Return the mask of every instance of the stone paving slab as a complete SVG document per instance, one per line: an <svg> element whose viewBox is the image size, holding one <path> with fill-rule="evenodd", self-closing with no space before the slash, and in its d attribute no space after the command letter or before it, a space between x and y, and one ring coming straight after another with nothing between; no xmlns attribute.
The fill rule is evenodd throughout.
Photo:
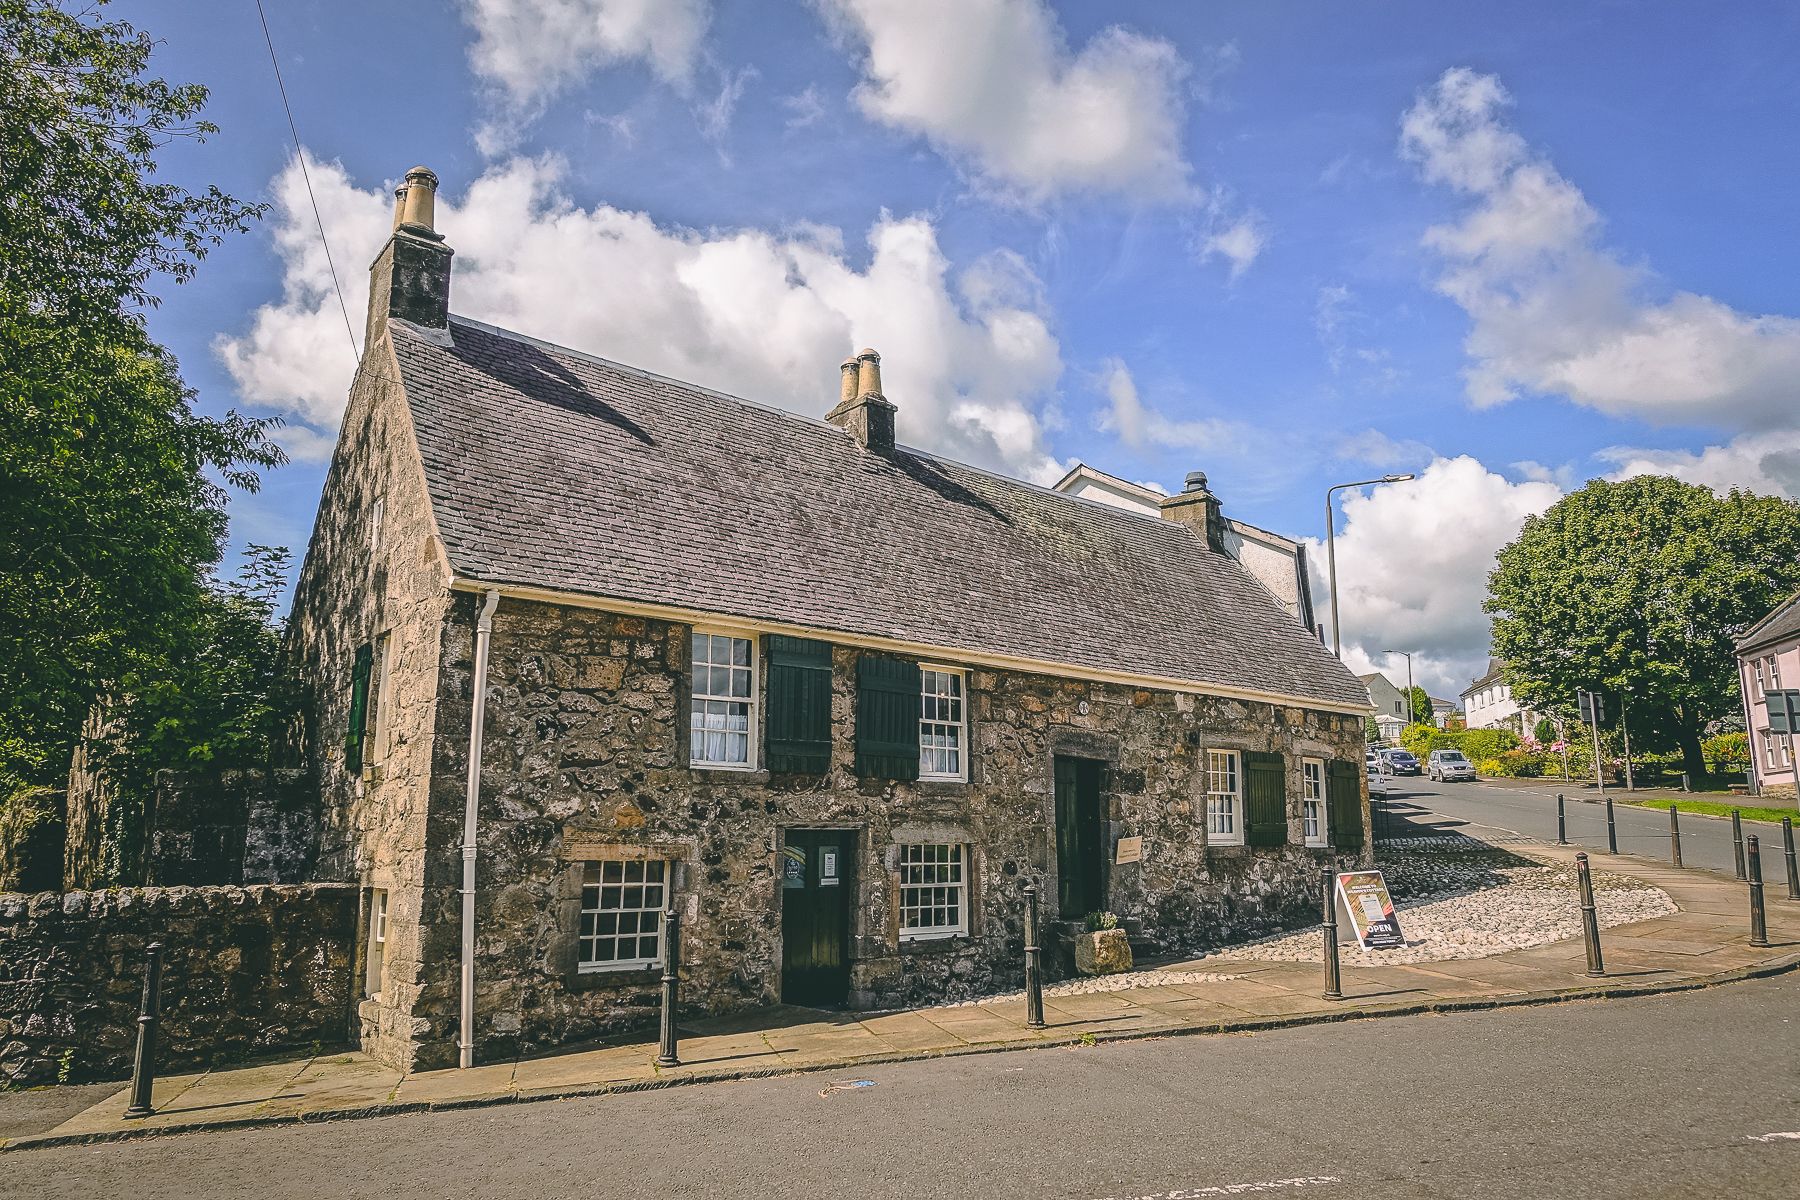
<svg viewBox="0 0 1800 1200"><path fill-rule="evenodd" d="M154 1116L127 1122L125 1089L43 1133L15 1138L0 1148L10 1149L283 1121L326 1119L521 1101L811 1070L853 1068L917 1058L1176 1034L1265 1029L1294 1024L1691 989L1800 967L1800 904L1766 891L1770 948L1749 947L1746 887L1723 876L1590 852L1595 868L1635 877L1667 891L1680 911L1607 931L1602 940L1609 974L1603 979L1585 977L1585 952L1578 938L1485 958L1342 969L1343 1002L1325 1001L1319 963L1233 961L1230 979L1159 984L1118 991L1045 997L1046 1029L1027 1028L1023 1000L1011 999L919 1010L858 1015L786 1007L684 1024L679 1067L657 1068L655 1043L613 1044L506 1062L403 1076L354 1052L161 1078L153 1091ZM1531 852L1541 859L1572 860L1575 848L1534 845ZM1215 959L1167 966L1170 973L1211 968Z"/></svg>

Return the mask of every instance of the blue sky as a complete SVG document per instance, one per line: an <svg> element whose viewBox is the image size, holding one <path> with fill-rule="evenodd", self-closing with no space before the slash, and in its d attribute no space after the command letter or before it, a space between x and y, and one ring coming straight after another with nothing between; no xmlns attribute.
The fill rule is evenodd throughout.
<svg viewBox="0 0 1800 1200"><path fill-rule="evenodd" d="M1040 0L476 0L444 5L288 0L268 15L358 339L367 267L384 234L391 186L416 161L442 177L439 228L457 251L456 310L818 416L834 402L838 359L864 343L879 348L907 441L1041 481L1075 460L1168 488L1204 468L1231 515L1299 536L1321 536L1326 485L1396 470L1422 477L1347 500L1338 545L1348 660L1360 670L1403 648L1433 691L1451 696L1481 668L1483 575L1523 518L1591 476L1660 469L1706 484L1800 494L1800 238L1796 238L1799 11L1786 4L1047 4ZM277 204L268 221L224 246L150 318L207 407L284 414L295 461L234 505L234 538L304 547L353 359L318 247L254 6L116 3L113 11L161 37L160 72L209 86L219 136L167 154L167 175Z"/></svg>

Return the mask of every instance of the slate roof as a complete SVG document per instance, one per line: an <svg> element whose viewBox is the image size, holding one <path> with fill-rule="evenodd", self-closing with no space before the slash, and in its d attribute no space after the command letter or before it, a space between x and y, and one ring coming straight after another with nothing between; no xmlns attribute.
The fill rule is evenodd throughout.
<svg viewBox="0 0 1800 1200"><path fill-rule="evenodd" d="M1742 635L1738 641L1737 648L1741 652L1800 637L1800 592L1790 597Z"/></svg>
<svg viewBox="0 0 1800 1200"><path fill-rule="evenodd" d="M1183 525L1109 508L912 449L874 454L834 426L453 317L449 337L394 320L390 327L441 536L453 567L462 577L649 603L1109 671L1140 674L1361 708L1367 691L1242 568Z"/></svg>

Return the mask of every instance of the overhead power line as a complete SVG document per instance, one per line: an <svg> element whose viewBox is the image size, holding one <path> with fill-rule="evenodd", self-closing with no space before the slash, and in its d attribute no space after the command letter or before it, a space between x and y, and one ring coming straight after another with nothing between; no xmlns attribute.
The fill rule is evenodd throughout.
<svg viewBox="0 0 1800 1200"><path fill-rule="evenodd" d="M285 88L262 0L255 1L270 56L281 101L283 105L298 160L338 301L355 359L360 360L360 354L348 308L338 277L307 167L305 155Z"/></svg>

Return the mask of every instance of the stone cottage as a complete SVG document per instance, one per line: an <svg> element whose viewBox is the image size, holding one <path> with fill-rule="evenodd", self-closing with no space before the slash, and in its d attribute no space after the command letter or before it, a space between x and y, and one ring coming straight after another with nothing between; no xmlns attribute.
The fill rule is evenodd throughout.
<svg viewBox="0 0 1800 1200"><path fill-rule="evenodd" d="M1197 474L1152 517L1061 494L901 445L873 350L846 361L814 420L450 315L451 250L433 226L434 175L419 167L399 191L393 236L374 263L365 355L353 386L297 593L292 646L313 686L307 739L323 802L320 875L361 884L360 1000L352 1033L380 1060L417 1069L597 1037L653 1017L667 906L683 914L683 993L698 1013L783 1003L869 1007L953 999L1019 986L1024 885L1039 882L1051 923L1109 910L1154 946L1189 949L1275 927L1314 910L1321 866L1367 860L1361 742L1369 694L1225 549L1220 503Z"/></svg>

